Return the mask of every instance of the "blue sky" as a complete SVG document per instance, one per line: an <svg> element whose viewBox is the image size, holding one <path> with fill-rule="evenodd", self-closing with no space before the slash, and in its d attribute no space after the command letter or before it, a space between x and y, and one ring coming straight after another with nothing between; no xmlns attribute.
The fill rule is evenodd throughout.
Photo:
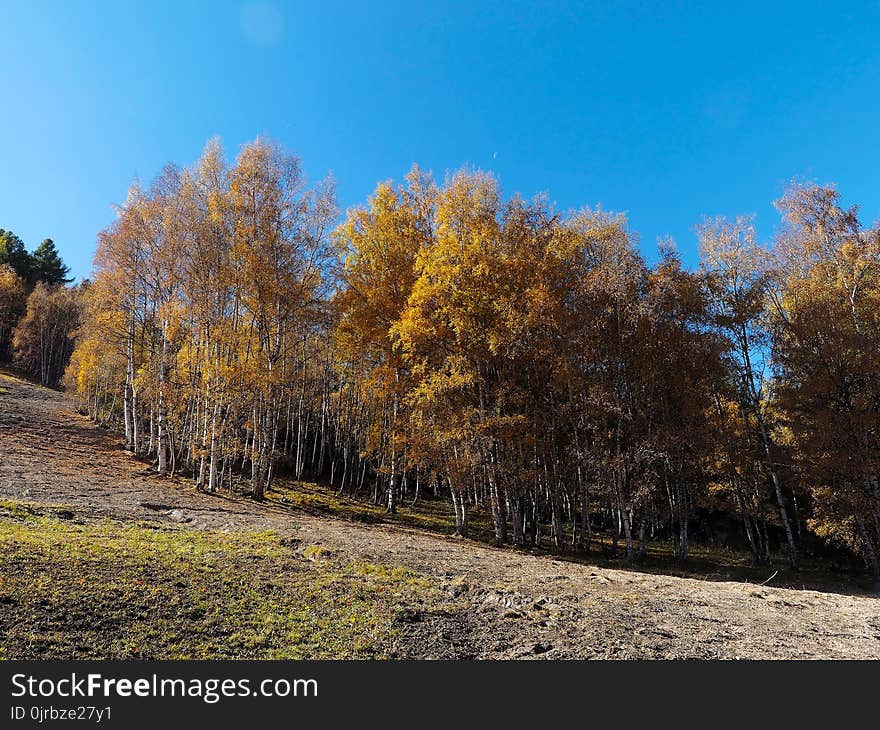
<svg viewBox="0 0 880 730"><path fill-rule="evenodd" d="M466 163L496 172L508 194L546 191L562 210L591 204L626 212L650 259L658 236L673 235L689 265L697 259L693 226L705 214L755 213L762 238L770 237L779 220L771 204L792 177L837 183L847 202L860 204L867 223L880 218L880 3L619 3L215 2L73 3L0 0L0 227L14 229L30 247L51 236L78 277L90 271L96 232L112 219L111 203L121 203L134 176L148 182L166 162L191 163L211 136L220 135L231 157L242 143L265 133L299 154L311 179L334 172L342 208L363 201L378 180L401 177L415 161L441 175Z"/></svg>

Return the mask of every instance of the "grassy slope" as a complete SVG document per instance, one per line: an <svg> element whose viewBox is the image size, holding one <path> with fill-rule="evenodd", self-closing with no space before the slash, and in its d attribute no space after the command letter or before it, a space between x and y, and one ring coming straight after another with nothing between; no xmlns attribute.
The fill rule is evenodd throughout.
<svg viewBox="0 0 880 730"><path fill-rule="evenodd" d="M283 543L274 533L229 534L108 520L70 521L63 509L49 509L6 501L0 507L0 658L382 658L395 637L394 613L431 597L427 581L401 569L361 563L345 563L314 547L300 548Z"/></svg>

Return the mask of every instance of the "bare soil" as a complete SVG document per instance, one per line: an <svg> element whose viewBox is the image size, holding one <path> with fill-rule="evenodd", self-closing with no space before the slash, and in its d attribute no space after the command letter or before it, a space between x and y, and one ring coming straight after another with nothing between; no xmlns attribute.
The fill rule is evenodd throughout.
<svg viewBox="0 0 880 730"><path fill-rule="evenodd" d="M198 493L188 479L158 479L148 465L129 456L117 434L101 429L73 410L64 395L0 374L0 498L66 506L79 516L174 523L196 530L223 531L275 530L284 539L322 547L325 555L401 567L425 576L438 591L429 605L403 607L396 613L397 637L386 652L393 657L444 658L880 658L880 604L874 596L779 588L739 582L715 582L592 566L503 549L420 530L389 525L363 524L282 509L248 500Z"/></svg>

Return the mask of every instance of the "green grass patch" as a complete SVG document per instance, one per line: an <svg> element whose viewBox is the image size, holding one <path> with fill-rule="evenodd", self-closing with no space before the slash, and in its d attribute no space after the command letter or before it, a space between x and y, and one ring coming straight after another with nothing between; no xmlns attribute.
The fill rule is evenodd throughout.
<svg viewBox="0 0 880 730"><path fill-rule="evenodd" d="M385 656L397 635L393 619L400 606L421 605L431 590L428 582L400 568L346 562L320 548L306 548L309 558L270 532L221 533L112 520L73 520L62 510L0 500L0 658L70 658L369 658Z"/></svg>

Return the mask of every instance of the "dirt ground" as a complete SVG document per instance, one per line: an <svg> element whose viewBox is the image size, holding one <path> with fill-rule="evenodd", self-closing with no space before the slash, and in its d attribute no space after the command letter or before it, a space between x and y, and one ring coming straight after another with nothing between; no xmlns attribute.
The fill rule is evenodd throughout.
<svg viewBox="0 0 880 730"><path fill-rule="evenodd" d="M120 438L75 413L63 395L0 374L0 497L46 504L64 504L81 515L173 522L200 530L274 530L305 545L320 545L328 555L404 567L428 577L445 599L418 610L409 609L398 613L399 632L390 656L430 658L880 658L880 601L870 596L775 588L747 583L714 582L595 567L512 551L396 526L362 524L301 513L292 514L246 500L198 494L189 480L161 480L125 452Z"/></svg>

